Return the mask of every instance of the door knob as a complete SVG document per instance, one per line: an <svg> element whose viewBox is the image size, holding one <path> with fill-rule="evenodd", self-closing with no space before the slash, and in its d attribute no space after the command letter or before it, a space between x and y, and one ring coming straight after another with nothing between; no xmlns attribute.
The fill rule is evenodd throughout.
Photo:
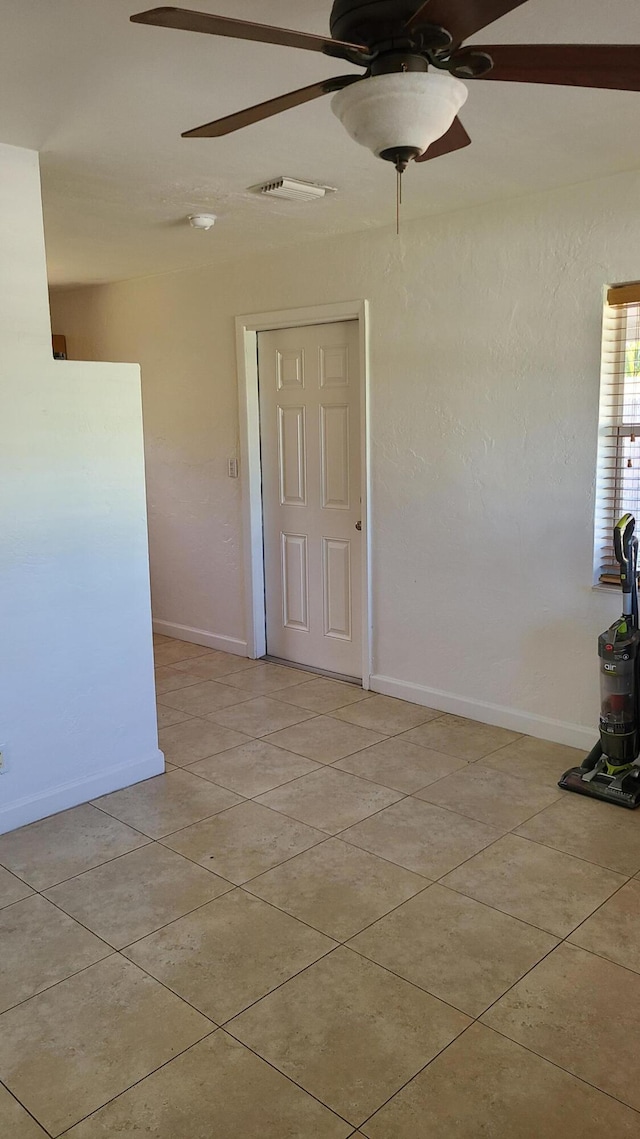
<svg viewBox="0 0 640 1139"><path fill-rule="evenodd" d="M361 520L360 520L355 523L355 528L358 532L362 530L362 524Z"/></svg>

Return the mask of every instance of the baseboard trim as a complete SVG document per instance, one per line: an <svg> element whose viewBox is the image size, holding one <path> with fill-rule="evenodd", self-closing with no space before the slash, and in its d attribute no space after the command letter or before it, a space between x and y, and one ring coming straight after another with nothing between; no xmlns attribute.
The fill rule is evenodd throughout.
<svg viewBox="0 0 640 1139"><path fill-rule="evenodd" d="M0 810L0 835L17 828L123 788L163 773L165 768L163 753L158 750L148 759L136 763L122 764L83 779L72 781L34 796L25 797Z"/></svg>
<svg viewBox="0 0 640 1139"><path fill-rule="evenodd" d="M153 619L153 631L158 634L174 638L206 647L242 656L248 656L248 643L237 638L212 633L204 630L170 622Z"/></svg>
<svg viewBox="0 0 640 1139"><path fill-rule="evenodd" d="M567 745L589 752L597 740L597 727L589 728L518 710L483 702L381 675L372 675L370 679L371 689L382 694L406 700L410 702L518 732L548 741Z"/></svg>

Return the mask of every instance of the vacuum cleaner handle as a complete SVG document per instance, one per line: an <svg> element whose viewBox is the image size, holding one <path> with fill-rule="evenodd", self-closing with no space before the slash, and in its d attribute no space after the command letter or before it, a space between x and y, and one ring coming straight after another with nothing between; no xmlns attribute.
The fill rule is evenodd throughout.
<svg viewBox="0 0 640 1139"><path fill-rule="evenodd" d="M620 566L620 578L623 595L630 596L633 586L632 562L634 561L633 554L633 538L635 527L635 518L631 513L625 513L614 528L614 544L615 556ZM630 611L625 606L625 612Z"/></svg>

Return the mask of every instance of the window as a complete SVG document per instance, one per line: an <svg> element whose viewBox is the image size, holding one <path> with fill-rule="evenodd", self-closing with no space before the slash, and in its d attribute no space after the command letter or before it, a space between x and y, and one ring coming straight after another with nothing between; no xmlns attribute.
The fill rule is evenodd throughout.
<svg viewBox="0 0 640 1139"><path fill-rule="evenodd" d="M619 583L618 566L614 554L612 532L616 522L627 510L636 516L640 537L640 283L609 289L604 313L602 366L595 530L595 582Z"/></svg>

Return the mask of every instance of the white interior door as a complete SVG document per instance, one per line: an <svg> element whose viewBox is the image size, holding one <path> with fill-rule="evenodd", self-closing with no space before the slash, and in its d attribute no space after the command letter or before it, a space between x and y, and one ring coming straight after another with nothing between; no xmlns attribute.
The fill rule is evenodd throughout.
<svg viewBox="0 0 640 1139"><path fill-rule="evenodd" d="M258 351L263 507L267 650L270 655L349 676L362 676L361 615L361 548L363 540L361 507L359 342L357 320L258 333Z"/></svg>

